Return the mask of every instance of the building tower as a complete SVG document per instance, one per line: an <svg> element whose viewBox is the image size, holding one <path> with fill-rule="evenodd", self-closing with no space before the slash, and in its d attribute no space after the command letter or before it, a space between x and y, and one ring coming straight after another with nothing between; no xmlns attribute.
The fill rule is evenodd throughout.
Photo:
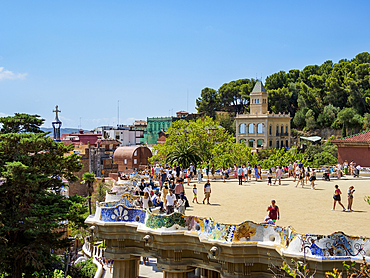
<svg viewBox="0 0 370 278"><path fill-rule="evenodd" d="M253 150L256 150L260 148L282 148L280 147L289 148L290 146L290 122L291 118L289 113L287 114L279 112L278 114L268 112L268 94L261 81L257 81L250 95L250 113L240 114L236 115L236 138L237 142L243 142Z"/></svg>
<svg viewBox="0 0 370 278"><path fill-rule="evenodd" d="M58 109L58 105L56 105L55 110L52 111L56 113L55 119L52 123L54 134L54 140L58 142L60 142L60 129L62 125L62 123L59 119L58 116L58 112L62 112L59 110Z"/></svg>

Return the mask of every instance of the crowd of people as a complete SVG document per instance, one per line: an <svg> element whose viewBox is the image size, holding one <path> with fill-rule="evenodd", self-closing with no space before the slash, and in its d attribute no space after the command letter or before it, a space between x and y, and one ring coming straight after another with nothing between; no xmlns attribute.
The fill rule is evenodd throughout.
<svg viewBox="0 0 370 278"><path fill-rule="evenodd" d="M233 168L228 169L224 168L220 169L216 169L213 164L207 163L203 170L200 166L196 167L192 164L186 169L178 165L171 166L167 165L163 167L158 164L152 167L147 167L138 174L149 176L148 182L142 179L140 183L135 184L135 193L138 197L134 202L133 206L151 210L158 209L160 213L170 214L176 211L185 214L186 209L190 206L185 191L185 185L191 186L193 179L197 182L192 184L192 203L198 203L198 191L197 184L203 182L203 178L207 178L203 188L204 197L202 201L203 204L210 204L211 189L211 185L210 181L216 179L216 173L224 181L234 174L234 177L238 179L239 185L252 181L261 181L263 175L267 176L267 185L271 186L276 184L281 185L281 181L283 176L292 178L295 187L303 186L310 184L312 189L315 189L316 173L316 169L310 167L299 161L294 161L283 167L276 166L263 172L260 164L252 165L248 162L238 166L235 163ZM346 160L343 164L338 164L325 169L327 172L330 168L330 173L324 172L322 177L325 179L326 174L329 176L334 173L340 178L345 174L358 176L360 166L355 164L352 160L349 164ZM334 195L334 210L337 202L345 211L352 211L353 193L349 188L348 199L348 206L346 210L340 200L341 191L337 188ZM270 215L266 221L270 219L276 222L276 219ZM128 179L128 176L122 175L120 179Z"/></svg>

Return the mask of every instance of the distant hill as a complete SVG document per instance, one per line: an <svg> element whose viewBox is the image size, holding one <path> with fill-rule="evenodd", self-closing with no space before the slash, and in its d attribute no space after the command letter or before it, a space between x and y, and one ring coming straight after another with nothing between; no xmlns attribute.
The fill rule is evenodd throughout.
<svg viewBox="0 0 370 278"><path fill-rule="evenodd" d="M74 133L79 131L79 129L77 128L61 128L61 135L69 133ZM47 128L41 127L41 130L45 132L52 132L48 135L50 136L53 136L53 128ZM89 130L84 130L84 132L89 132Z"/></svg>

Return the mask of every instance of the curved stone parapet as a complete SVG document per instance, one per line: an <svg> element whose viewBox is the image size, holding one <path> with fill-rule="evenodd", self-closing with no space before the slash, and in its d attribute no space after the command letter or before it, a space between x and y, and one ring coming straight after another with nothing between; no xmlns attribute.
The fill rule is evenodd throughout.
<svg viewBox="0 0 370 278"><path fill-rule="evenodd" d="M282 227L273 225L259 224L252 221L245 221L239 224L220 223L210 218L184 215L176 212L169 215L158 214L131 206L135 197L128 194L115 202L100 203L95 215L88 217L85 222L94 227L95 234L98 238L105 239L107 247L105 251L106 258L114 260L120 273L137 265L138 256L156 257L158 261L157 267L168 273L185 273L197 267L221 273L222 277L242 277L249 275L257 277L270 276L269 266L274 265L281 265L283 258L306 261L311 269L317 269L316 277L324 277L326 271L332 271L333 267L341 268L343 261L359 261L363 259L370 261L370 238L352 236L339 232L328 235L302 234L296 231L291 227ZM135 270L133 277L138 274Z"/></svg>
<svg viewBox="0 0 370 278"><path fill-rule="evenodd" d="M235 245L246 244L258 244L262 245L273 246L279 250L282 254L299 255L323 259L353 259L360 260L364 257L370 261L370 238L351 236L347 235L342 232L338 232L328 235L324 235L304 234L296 232L293 227L283 227L272 225L262 224L258 224L251 221L246 221L239 224L218 223L211 218L184 215L176 212L170 215L156 214L152 213L148 210L137 208L133 208L132 203L136 197L129 194L124 194L118 202L112 202L100 203L96 214L85 221L89 224L109 223L114 222L123 225L130 223L130 226L135 225L141 231L165 233L177 233L185 235L198 236L200 241L211 241Z"/></svg>

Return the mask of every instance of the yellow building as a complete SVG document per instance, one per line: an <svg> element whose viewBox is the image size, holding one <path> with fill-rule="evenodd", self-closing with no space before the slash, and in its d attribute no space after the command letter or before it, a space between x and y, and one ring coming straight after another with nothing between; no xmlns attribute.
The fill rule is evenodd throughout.
<svg viewBox="0 0 370 278"><path fill-rule="evenodd" d="M290 147L290 123L291 119L290 114L281 113L277 114L268 112L268 95L261 81L257 81L250 95L250 113L240 114L236 115L236 138L237 142L244 141L252 149L264 148L268 147L273 148Z"/></svg>

